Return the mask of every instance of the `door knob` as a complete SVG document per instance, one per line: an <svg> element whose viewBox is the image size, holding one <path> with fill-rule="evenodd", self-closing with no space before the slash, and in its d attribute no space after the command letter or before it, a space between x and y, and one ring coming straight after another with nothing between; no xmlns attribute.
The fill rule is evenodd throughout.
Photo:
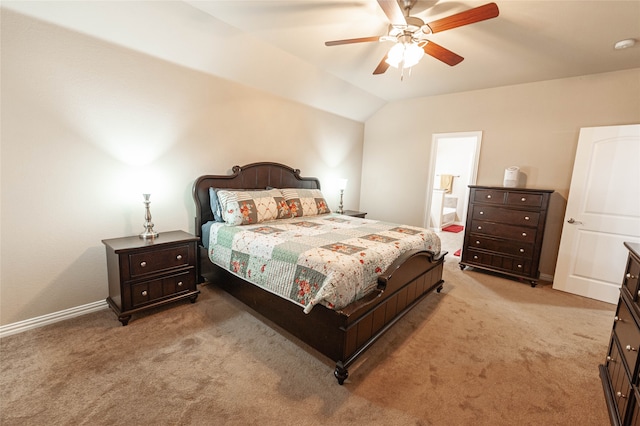
<svg viewBox="0 0 640 426"><path fill-rule="evenodd" d="M574 218L570 218L567 222L571 224L582 224L582 222L578 221L577 222Z"/></svg>

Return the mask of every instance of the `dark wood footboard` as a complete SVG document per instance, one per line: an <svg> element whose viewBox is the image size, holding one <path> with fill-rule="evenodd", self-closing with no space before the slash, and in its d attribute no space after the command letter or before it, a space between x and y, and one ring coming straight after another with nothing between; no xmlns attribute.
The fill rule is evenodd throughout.
<svg viewBox="0 0 640 426"><path fill-rule="evenodd" d="M396 261L379 278L377 289L366 297L353 303L338 311L331 310L322 305L315 306L309 314L305 314L301 307L250 283L211 263L208 259L206 249L201 247L201 271L204 278L220 287L252 309L326 356L336 362L335 376L342 385L348 376L348 367L365 351L389 329L427 295L434 290L441 291L443 284L442 276L445 253L437 255L428 251L413 251L407 253Z"/></svg>

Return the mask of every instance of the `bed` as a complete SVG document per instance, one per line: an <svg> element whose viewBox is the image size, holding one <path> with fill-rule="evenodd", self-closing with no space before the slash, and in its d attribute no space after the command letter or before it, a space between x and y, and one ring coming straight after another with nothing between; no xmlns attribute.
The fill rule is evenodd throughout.
<svg viewBox="0 0 640 426"><path fill-rule="evenodd" d="M299 300L289 300L276 291L261 284L272 281L273 277L263 278L263 282L251 283L260 269L258 263L248 268L252 261L240 262L228 258L238 248L231 248L228 241L241 239L256 232L285 234L294 227L304 230L330 224L336 228L349 228L344 232L361 233L360 226L374 229L373 234L392 240L397 247L400 234L413 233L417 228L400 225L389 228L389 224L371 220L348 217L329 212L323 199L314 204L319 214L288 218L296 213L287 209L285 217L274 218L281 213L275 212L273 220L257 221L255 215L251 216L249 226L230 226L220 223L219 212L213 212L210 195L217 194L210 189L214 187L223 202L235 200L229 194L237 195L253 190L263 191L267 194L275 190L320 193L319 179L300 176L300 171L285 165L271 162L261 162L241 166L233 166L231 175L206 175L195 179L193 191L196 206L195 231L200 239L198 261L200 283L207 281L218 286L252 309L335 362L334 375L340 385L348 378L348 367L381 336L433 290L441 292L443 284L442 276L445 253L439 250L439 239L436 250L420 249L407 249L398 258L387 260L388 268L376 271L376 280L362 288L347 292L354 299L327 296L305 295ZM216 255L225 259L231 270L217 265ZM212 238L218 242L227 241L227 247L208 246ZM327 238L328 233L316 234L309 239ZM240 216L240 221L248 219L246 211ZM431 231L423 230L418 234L424 236ZM274 197L277 206L282 200ZM246 246L254 244L253 238ZM300 264L291 267L300 269ZM235 268L231 265L245 265Z"/></svg>

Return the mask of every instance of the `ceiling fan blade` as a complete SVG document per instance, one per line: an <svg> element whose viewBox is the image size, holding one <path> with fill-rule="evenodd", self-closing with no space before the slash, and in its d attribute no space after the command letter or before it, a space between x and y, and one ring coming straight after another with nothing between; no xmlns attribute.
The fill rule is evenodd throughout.
<svg viewBox="0 0 640 426"><path fill-rule="evenodd" d="M425 24L430 28L432 33L436 33L485 20L497 17L499 14L498 6L494 3L491 3L481 6L462 12Z"/></svg>
<svg viewBox="0 0 640 426"><path fill-rule="evenodd" d="M385 54L384 58L382 60L372 74L377 75L382 74L386 72L390 65L386 62L386 60L389 54Z"/></svg>
<svg viewBox="0 0 640 426"><path fill-rule="evenodd" d="M429 41L423 48L426 54L427 54L451 66L454 66L463 61L464 58L449 50L431 41Z"/></svg>
<svg viewBox="0 0 640 426"><path fill-rule="evenodd" d="M329 41L325 42L326 47L327 46L332 46L348 44L366 42L376 42L380 40L380 36L375 36L371 37L367 37L348 39Z"/></svg>
<svg viewBox="0 0 640 426"><path fill-rule="evenodd" d="M401 8L397 1L398 0L378 0L378 3L382 9L392 25L398 25L398 26L407 24L405 17Z"/></svg>

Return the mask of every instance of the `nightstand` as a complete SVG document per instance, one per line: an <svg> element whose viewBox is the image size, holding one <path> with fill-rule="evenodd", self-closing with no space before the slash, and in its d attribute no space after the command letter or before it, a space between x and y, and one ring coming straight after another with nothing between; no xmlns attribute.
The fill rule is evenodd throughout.
<svg viewBox="0 0 640 426"><path fill-rule="evenodd" d="M106 247L109 292L109 296L106 301L118 317L123 326L127 326L132 314L188 298L194 303L200 292L196 289L197 265L197 248L198 238L183 231L162 232L157 238L145 240L135 236L102 240Z"/></svg>
<svg viewBox="0 0 640 426"><path fill-rule="evenodd" d="M365 217L367 213L366 212L362 212L351 210L344 210L342 214L345 215L353 217L365 218Z"/></svg>

